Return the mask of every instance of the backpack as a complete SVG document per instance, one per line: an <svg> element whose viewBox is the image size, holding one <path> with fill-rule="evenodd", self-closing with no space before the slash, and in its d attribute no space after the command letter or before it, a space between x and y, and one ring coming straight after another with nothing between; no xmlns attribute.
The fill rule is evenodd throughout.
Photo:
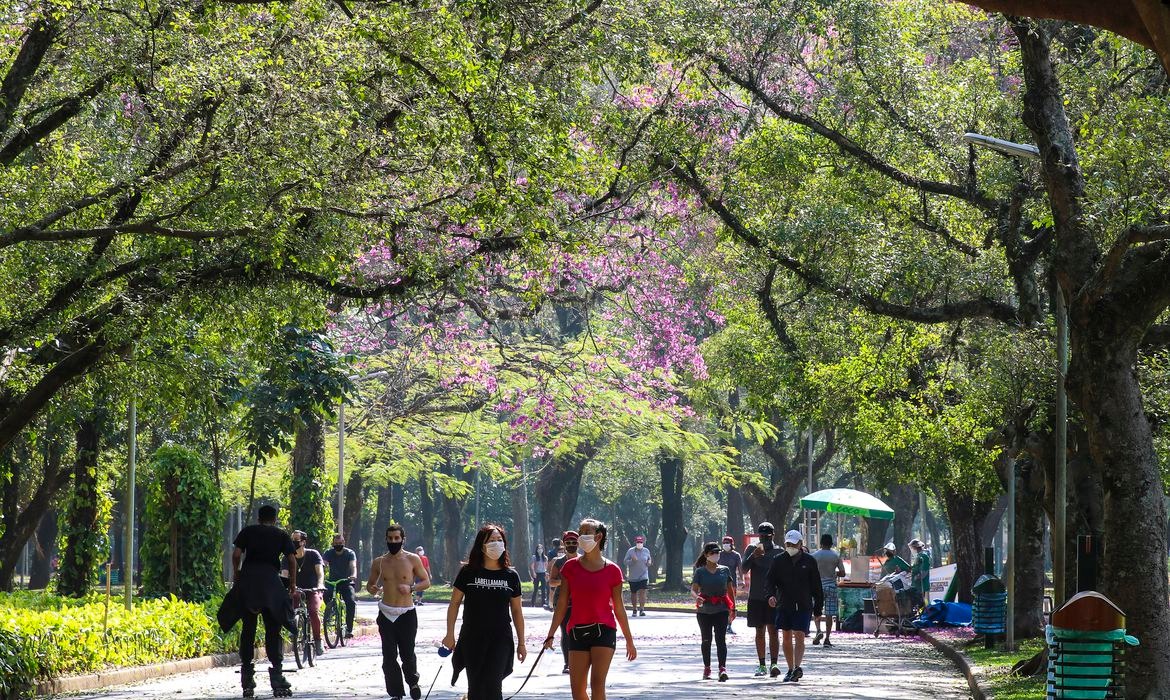
<svg viewBox="0 0 1170 700"><path fill-rule="evenodd" d="M840 622L840 632L853 632L858 633L863 632L864 627L863 612L859 610L853 613Z"/></svg>

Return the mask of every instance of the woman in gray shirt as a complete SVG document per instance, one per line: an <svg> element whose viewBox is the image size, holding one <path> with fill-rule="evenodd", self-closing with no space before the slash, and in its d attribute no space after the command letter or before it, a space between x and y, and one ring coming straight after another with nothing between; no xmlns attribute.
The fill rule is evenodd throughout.
<svg viewBox="0 0 1170 700"><path fill-rule="evenodd" d="M703 679L710 679L711 641L714 636L717 648L720 681L728 680L726 669L726 633L735 605L735 576L728 567L719 565L720 544L715 542L709 542L704 545L702 554L696 562L692 582L692 593L696 596L697 618L701 633L704 668Z"/></svg>

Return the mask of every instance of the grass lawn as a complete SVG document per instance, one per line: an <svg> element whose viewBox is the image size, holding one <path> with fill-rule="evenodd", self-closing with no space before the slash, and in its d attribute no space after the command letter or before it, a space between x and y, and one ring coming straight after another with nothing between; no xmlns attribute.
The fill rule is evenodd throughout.
<svg viewBox="0 0 1170 700"><path fill-rule="evenodd" d="M1034 700L1045 697L1045 675L1023 678L1009 674L1013 665L1019 661L1030 658L1042 650L1045 645L1042 639L1019 640L1016 651L1005 651L1000 648L985 649L982 641L971 643L975 636L969 628L933 628L928 631L935 637L963 653L970 661L980 686L989 696L1001 700Z"/></svg>

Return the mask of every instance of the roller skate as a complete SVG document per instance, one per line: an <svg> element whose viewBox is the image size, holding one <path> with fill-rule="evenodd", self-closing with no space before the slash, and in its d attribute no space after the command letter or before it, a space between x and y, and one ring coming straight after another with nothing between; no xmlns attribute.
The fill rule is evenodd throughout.
<svg viewBox="0 0 1170 700"><path fill-rule="evenodd" d="M254 665L249 663L241 666L240 672L242 691L242 697L247 698L254 697L254 693L256 685L254 678Z"/></svg>
<svg viewBox="0 0 1170 700"><path fill-rule="evenodd" d="M292 689L291 685L283 675L282 670L278 668L269 668L270 683L274 697L292 697Z"/></svg>

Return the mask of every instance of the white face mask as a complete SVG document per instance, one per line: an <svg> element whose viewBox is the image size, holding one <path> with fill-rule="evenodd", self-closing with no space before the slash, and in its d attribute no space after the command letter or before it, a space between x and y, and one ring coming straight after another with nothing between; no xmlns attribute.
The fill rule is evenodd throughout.
<svg viewBox="0 0 1170 700"><path fill-rule="evenodd" d="M595 537L592 535L580 535L578 542L579 546L585 553L591 552L596 546Z"/></svg>
<svg viewBox="0 0 1170 700"><path fill-rule="evenodd" d="M731 544L725 543L726 544L722 544L722 547L723 551L730 551L732 550L732 546Z"/></svg>
<svg viewBox="0 0 1170 700"><path fill-rule="evenodd" d="M495 560L499 559L505 551L505 544L501 541L495 541L493 542L489 542L485 544L484 549L485 553L490 559Z"/></svg>
<svg viewBox="0 0 1170 700"><path fill-rule="evenodd" d="M714 564L718 562L718 554L714 553L706 555L706 560L710 563Z"/></svg>
<svg viewBox="0 0 1170 700"><path fill-rule="evenodd" d="M785 549L790 556L794 556L800 551L798 546L790 545L785 545Z"/></svg>

